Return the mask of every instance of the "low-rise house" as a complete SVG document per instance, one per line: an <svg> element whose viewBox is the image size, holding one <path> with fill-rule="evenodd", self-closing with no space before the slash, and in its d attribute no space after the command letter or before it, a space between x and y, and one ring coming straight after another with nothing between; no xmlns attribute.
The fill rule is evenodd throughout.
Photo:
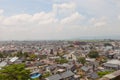
<svg viewBox="0 0 120 80"><path fill-rule="evenodd" d="M18 59L13 63L15 63L19 64L23 62L23 60L22 59Z"/></svg>
<svg viewBox="0 0 120 80"><path fill-rule="evenodd" d="M20 62L21 63L21 61L18 60L19 58L18 57L13 57L8 60L8 64L19 63ZM18 61L17 60L18 60Z"/></svg>
<svg viewBox="0 0 120 80"><path fill-rule="evenodd" d="M0 62L4 61L6 59L4 58L0 58Z"/></svg>
<svg viewBox="0 0 120 80"><path fill-rule="evenodd" d="M119 59L120 61L120 53L118 53L114 55L114 59Z"/></svg>
<svg viewBox="0 0 120 80"><path fill-rule="evenodd" d="M57 65L58 69L72 70L70 71L74 72L76 70L76 66L72 64L69 64L65 63L63 64L59 64Z"/></svg>
<svg viewBox="0 0 120 80"><path fill-rule="evenodd" d="M8 62L3 61L0 63L0 69L8 64L6 63Z"/></svg>
<svg viewBox="0 0 120 80"><path fill-rule="evenodd" d="M110 50L114 49L113 48L113 46L105 46L105 51Z"/></svg>
<svg viewBox="0 0 120 80"><path fill-rule="evenodd" d="M55 57L49 57L50 60L53 60L61 58L58 56L53 56Z"/></svg>
<svg viewBox="0 0 120 80"><path fill-rule="evenodd" d="M107 56L108 58L113 59L116 53L112 52L110 53L108 53Z"/></svg>
<svg viewBox="0 0 120 80"><path fill-rule="evenodd" d="M67 71L65 72L61 74L60 74L63 80L70 80L74 77L74 73L71 71Z"/></svg>
<svg viewBox="0 0 120 80"><path fill-rule="evenodd" d="M119 70L120 68L120 60L114 59L113 60L109 60L109 61L103 64L103 65L106 69L110 69Z"/></svg>
<svg viewBox="0 0 120 80"><path fill-rule="evenodd" d="M63 56L63 57L70 61L74 61L72 60L76 61L77 59L77 58L74 54L74 52L72 52L70 53Z"/></svg>
<svg viewBox="0 0 120 80"><path fill-rule="evenodd" d="M60 74L57 74L50 76L44 79L47 80L74 80L74 73L71 71L67 71Z"/></svg>
<svg viewBox="0 0 120 80"><path fill-rule="evenodd" d="M95 80L99 78L98 74L95 72L91 72L93 73L90 73L88 77L91 79Z"/></svg>
<svg viewBox="0 0 120 80"><path fill-rule="evenodd" d="M93 68L90 66L82 66L81 69L82 70L86 73L91 72L89 71Z"/></svg>
<svg viewBox="0 0 120 80"><path fill-rule="evenodd" d="M11 61L12 63L16 61L17 59L18 61L18 57L14 57L10 59L10 63Z"/></svg>
<svg viewBox="0 0 120 80"><path fill-rule="evenodd" d="M86 61L89 62L95 62L95 59L90 58L86 58Z"/></svg>
<svg viewBox="0 0 120 80"><path fill-rule="evenodd" d="M63 78L58 74L54 75L51 76L46 78L45 80L61 80Z"/></svg>

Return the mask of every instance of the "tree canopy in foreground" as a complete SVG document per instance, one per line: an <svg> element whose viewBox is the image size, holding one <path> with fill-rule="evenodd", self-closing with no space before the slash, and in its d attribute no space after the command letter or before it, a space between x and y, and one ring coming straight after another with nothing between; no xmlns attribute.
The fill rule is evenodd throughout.
<svg viewBox="0 0 120 80"><path fill-rule="evenodd" d="M25 69L25 65L23 64L11 64L13 65L9 65L4 67L0 70L0 80L26 80L30 79L30 71Z"/></svg>

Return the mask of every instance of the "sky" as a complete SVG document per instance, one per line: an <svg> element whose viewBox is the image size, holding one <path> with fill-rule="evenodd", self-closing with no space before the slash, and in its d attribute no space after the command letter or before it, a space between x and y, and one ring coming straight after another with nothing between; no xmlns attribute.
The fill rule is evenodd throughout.
<svg viewBox="0 0 120 80"><path fill-rule="evenodd" d="M0 40L52 40L81 39L110 39L108 38L115 39L120 39L120 0L0 0Z"/></svg>

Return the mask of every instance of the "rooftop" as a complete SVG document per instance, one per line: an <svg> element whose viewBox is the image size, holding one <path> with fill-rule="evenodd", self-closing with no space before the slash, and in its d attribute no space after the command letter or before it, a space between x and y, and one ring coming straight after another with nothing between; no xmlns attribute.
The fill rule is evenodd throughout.
<svg viewBox="0 0 120 80"><path fill-rule="evenodd" d="M48 80L58 80L62 79L60 75L56 74L56 75L51 76L45 79Z"/></svg>
<svg viewBox="0 0 120 80"><path fill-rule="evenodd" d="M116 64L120 65L120 60L114 59L112 60L110 60L106 63L112 64Z"/></svg>
<svg viewBox="0 0 120 80"><path fill-rule="evenodd" d="M0 63L0 67L3 67L7 65L7 62L4 61Z"/></svg>

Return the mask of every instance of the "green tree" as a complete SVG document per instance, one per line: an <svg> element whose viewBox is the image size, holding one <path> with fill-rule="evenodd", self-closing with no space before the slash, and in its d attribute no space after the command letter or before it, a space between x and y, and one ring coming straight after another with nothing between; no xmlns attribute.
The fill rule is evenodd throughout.
<svg viewBox="0 0 120 80"><path fill-rule="evenodd" d="M0 53L0 58L3 58L4 57L2 53Z"/></svg>
<svg viewBox="0 0 120 80"><path fill-rule="evenodd" d="M34 59L38 57L34 54L30 54L29 56L30 60L36 60Z"/></svg>
<svg viewBox="0 0 120 80"><path fill-rule="evenodd" d="M25 52L24 54L23 52L23 55L25 58L29 57L29 53Z"/></svg>
<svg viewBox="0 0 120 80"><path fill-rule="evenodd" d="M20 51L16 54L17 56L18 57L22 57L23 55L22 51Z"/></svg>
<svg viewBox="0 0 120 80"><path fill-rule="evenodd" d="M74 45L70 44L72 45L67 46L70 47L74 47Z"/></svg>
<svg viewBox="0 0 120 80"><path fill-rule="evenodd" d="M114 46L110 43L104 43L104 46Z"/></svg>
<svg viewBox="0 0 120 80"><path fill-rule="evenodd" d="M83 64L83 66L86 62L85 57L79 57L78 60L78 62Z"/></svg>
<svg viewBox="0 0 120 80"><path fill-rule="evenodd" d="M99 56L99 55L98 51L94 50L93 50L89 52L88 56L91 58L98 58Z"/></svg>
<svg viewBox="0 0 120 80"><path fill-rule="evenodd" d="M30 76L30 71L25 69L25 65L23 64L14 64L7 66L3 67L0 71L0 80L26 80L30 79L30 78L29 74Z"/></svg>

